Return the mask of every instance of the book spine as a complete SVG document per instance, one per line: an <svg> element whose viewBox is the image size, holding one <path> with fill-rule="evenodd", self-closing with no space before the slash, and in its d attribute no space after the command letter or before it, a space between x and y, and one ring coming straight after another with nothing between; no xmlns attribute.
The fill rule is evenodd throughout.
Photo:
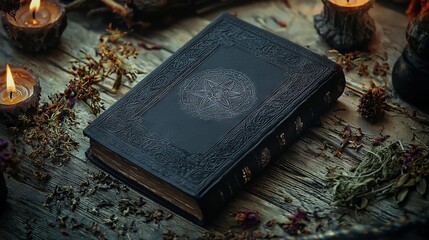
<svg viewBox="0 0 429 240"><path fill-rule="evenodd" d="M264 169L269 164L271 160L279 156L286 147L292 143L312 124L313 120L319 117L334 104L344 91L345 85L345 79L341 67L337 65L337 73L332 75L333 80L328 81L318 89L318 92L314 94L303 103L298 108L294 113L285 120L273 131L255 148L242 159L225 178L216 183L209 192L204 195L200 202L200 206L206 219L210 218L220 211L222 208L234 194L240 191L253 177Z"/></svg>

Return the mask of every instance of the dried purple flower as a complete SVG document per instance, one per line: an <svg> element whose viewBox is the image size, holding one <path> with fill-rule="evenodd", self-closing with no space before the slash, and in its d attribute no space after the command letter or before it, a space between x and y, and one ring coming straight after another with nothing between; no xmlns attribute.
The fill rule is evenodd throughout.
<svg viewBox="0 0 429 240"><path fill-rule="evenodd" d="M5 172L8 168L12 168L15 167L18 161L16 155L10 142L6 140L0 139L0 170L1 172Z"/></svg>
<svg viewBox="0 0 429 240"><path fill-rule="evenodd" d="M239 226L245 227L245 228L254 226L260 222L260 218L258 212L246 209L241 209L243 210L238 211L235 216L235 220L241 225Z"/></svg>
<svg viewBox="0 0 429 240"><path fill-rule="evenodd" d="M308 219L308 215L306 211L300 208L299 208L292 214L293 215L288 217L289 221L289 222L279 224L282 229L287 232L291 235L298 235L306 232L306 228L307 224L303 222L305 221L311 221Z"/></svg>
<svg viewBox="0 0 429 240"><path fill-rule="evenodd" d="M412 161L414 157L418 155L421 151L422 149L415 145L412 145L411 149L407 151L403 160L403 163L401 167L401 172L403 173L406 169L407 171L408 166Z"/></svg>

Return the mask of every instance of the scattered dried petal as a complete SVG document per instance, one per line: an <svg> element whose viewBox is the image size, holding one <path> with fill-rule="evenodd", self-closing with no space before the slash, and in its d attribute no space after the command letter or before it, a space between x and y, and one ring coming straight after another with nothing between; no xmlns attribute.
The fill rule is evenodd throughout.
<svg viewBox="0 0 429 240"><path fill-rule="evenodd" d="M277 18L273 16L272 17L273 21L278 25L281 27L285 28L287 27L287 23L284 21Z"/></svg>
<svg viewBox="0 0 429 240"><path fill-rule="evenodd" d="M245 228L251 227L256 225L259 224L260 220L260 218L258 212L246 209L243 209L236 212L235 217L236 222L241 226Z"/></svg>

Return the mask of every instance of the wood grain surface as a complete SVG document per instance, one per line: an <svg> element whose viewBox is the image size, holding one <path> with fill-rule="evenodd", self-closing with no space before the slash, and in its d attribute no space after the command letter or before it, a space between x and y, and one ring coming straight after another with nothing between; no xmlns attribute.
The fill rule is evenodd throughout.
<svg viewBox="0 0 429 240"><path fill-rule="evenodd" d="M72 186L77 195L83 182L99 172L98 168L86 159L85 152L89 145L88 139L83 136L82 131L95 117L91 115L86 104L77 103L79 125L68 129L79 143L78 150L72 153L72 160L62 165L49 164L48 170L52 177L47 183L36 180L32 173L34 169L28 158L23 158L19 178L6 178L9 193L7 210L0 216L0 239L96 239L101 236L94 225L98 224L100 232L108 239L161 239L166 230L172 230L180 238L197 238L208 232L221 236L230 229L237 230L232 213L243 208L257 210L261 217L261 224L250 231L259 230L264 233L272 233L282 237L289 236L278 226L266 227L265 223L274 218L279 222L286 221L288 216L299 207L311 212L317 210L326 217L319 232L341 228L347 228L355 224L369 224L377 226L405 215L418 216L429 210L429 198L411 195L406 205L397 206L392 197L371 205L365 211L339 208L331 205L332 196L326 186L325 176L328 166L342 166L348 169L360 161L371 146L371 139L378 136L380 131L391 136L388 141L401 140L408 143L415 136L428 140L428 126L412 119L408 116L414 109L402 101L395 95L391 86L391 69L385 77L361 77L353 70L346 73L348 88L332 109L321 117L302 137L279 157L261 174L253 179L208 226L203 228L192 224L176 215L158 222L152 221L146 224L144 216L125 216L118 210L117 203L122 198L139 199L141 195L133 190L119 192L114 189L104 188L101 183L91 180L88 187L97 189L94 194L87 193L80 197L80 202L74 211L66 206L50 208L43 206L46 196L58 186ZM270 31L323 55L330 49L317 34L313 26L313 16L322 10L321 0L291 0L291 8L286 7L283 0L253 1L206 14L179 20L169 27L142 32L135 31L127 38L138 46L144 41L161 45L161 50L148 50L138 47L139 57L134 62L148 74L202 29L222 11L227 11L252 24ZM0 65L7 63L27 65L40 76L42 83L42 101L46 101L48 95L63 90L70 77L68 70L70 61L81 57L80 48L92 53L105 24L96 18L88 18L78 13L69 14L69 23L59 46L47 53L29 54L11 47L4 29L0 30ZM377 23L377 38L373 47L372 59L368 65L386 56L391 68L406 44L405 29L408 22L403 12L404 8L386 1L378 1L370 12ZM356 110L359 100L359 92L369 87L371 80L379 84L386 84L391 104L398 107L387 112L383 119L376 124L370 124L359 116ZM338 133L345 125L360 128L364 134L363 147L359 150L345 148L341 158L333 156L333 151L340 146L342 139ZM103 83L100 87L102 98L107 108L137 83L126 83L116 95L106 91L114 80ZM146 202L141 209L149 212L160 208L166 216L169 211L143 196ZM93 214L93 210L101 200L111 201L115 206L99 207L99 214ZM106 221L113 213L118 219L116 228L112 229ZM66 231L61 233L58 219L66 216ZM0 138L7 138L9 134L5 126L0 125ZM72 230L72 218L83 225ZM279 26L272 17L287 23L287 27ZM315 234L315 228L308 229ZM144 73L138 79L144 79Z"/></svg>

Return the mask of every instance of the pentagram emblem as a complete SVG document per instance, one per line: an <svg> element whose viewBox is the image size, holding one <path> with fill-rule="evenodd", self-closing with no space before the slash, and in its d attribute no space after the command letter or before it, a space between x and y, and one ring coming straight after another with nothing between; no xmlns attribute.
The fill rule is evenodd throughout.
<svg viewBox="0 0 429 240"><path fill-rule="evenodd" d="M181 109L195 117L205 120L220 120L228 118L232 118L250 109L256 101L256 91L253 83L246 74L230 69L224 69L220 68L207 70L198 73L185 80L179 91Z"/></svg>

